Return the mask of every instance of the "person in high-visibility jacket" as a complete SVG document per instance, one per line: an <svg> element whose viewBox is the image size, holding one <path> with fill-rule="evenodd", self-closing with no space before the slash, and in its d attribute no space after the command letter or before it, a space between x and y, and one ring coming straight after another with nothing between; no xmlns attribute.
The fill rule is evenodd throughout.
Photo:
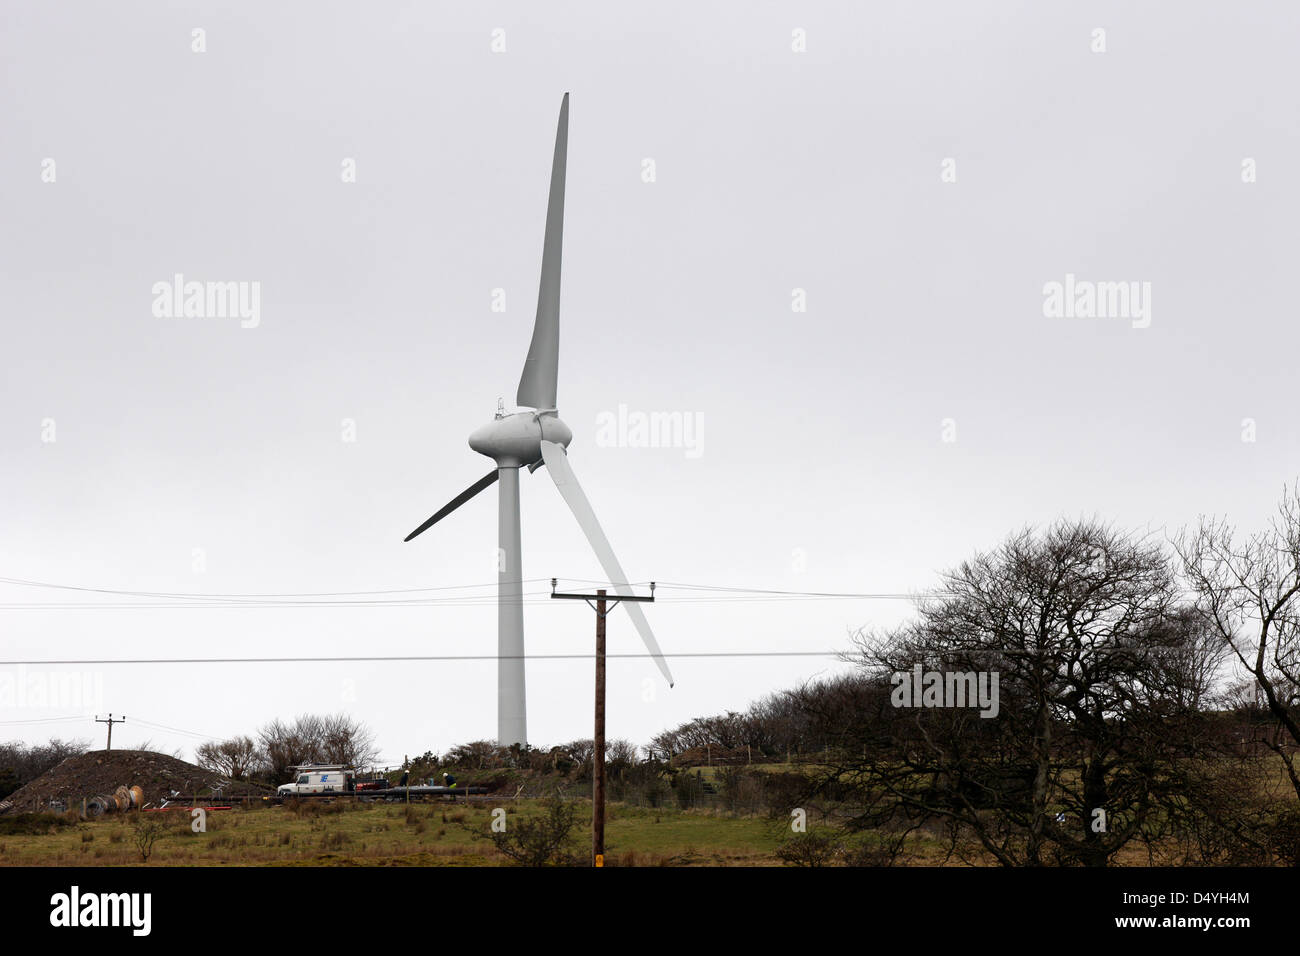
<svg viewBox="0 0 1300 956"><path fill-rule="evenodd" d="M445 772L443 774L444 787L453 788L456 786L456 778Z"/></svg>

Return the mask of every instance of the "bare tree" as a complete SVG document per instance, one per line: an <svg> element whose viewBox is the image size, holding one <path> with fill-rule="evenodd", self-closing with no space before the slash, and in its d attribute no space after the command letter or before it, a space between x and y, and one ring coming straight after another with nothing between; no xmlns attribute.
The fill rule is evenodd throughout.
<svg viewBox="0 0 1300 956"><path fill-rule="evenodd" d="M244 781L254 768L258 759L258 746L249 736L237 736L224 741L208 741L198 746L195 751L196 757L200 765L216 771L224 776L237 781Z"/></svg>
<svg viewBox="0 0 1300 956"><path fill-rule="evenodd" d="M1203 693L1206 662L1196 655L1197 639L1176 604L1172 562L1163 548L1092 521L1061 522L1039 534L1027 529L944 575L946 595L921 604L919 620L884 635L861 634L856 659L877 684L862 706L836 710L831 701L818 702L823 733L839 737L838 760L825 779L860 781L868 808L857 820L859 827L896 828L924 821L949 825L955 853L965 855L958 838L967 834L984 853L1004 865L1038 865L1058 861L1103 866L1128 844L1145 839L1165 802L1179 799L1195 760L1197 735L1203 733L1188 701ZM996 717L962 706L900 707L889 690L918 665L932 672L997 674L999 702Z"/></svg>
<svg viewBox="0 0 1300 956"><path fill-rule="evenodd" d="M28 746L21 743L0 744L0 800L70 757L86 752L90 745L86 740L66 740L52 739L45 744L35 744Z"/></svg>
<svg viewBox="0 0 1300 956"><path fill-rule="evenodd" d="M156 840L162 833L164 828L162 823L157 819L157 814L141 814L136 815L133 827L133 841L142 862L147 863L153 851Z"/></svg>
<svg viewBox="0 0 1300 956"><path fill-rule="evenodd" d="M314 741L304 735L301 727L302 717L295 725L276 719L262 727L258 732L259 756L263 771L274 785L291 779L293 766L313 761Z"/></svg>
<svg viewBox="0 0 1300 956"><path fill-rule="evenodd" d="M1300 797L1300 770L1295 753L1300 743L1300 484L1284 490L1276 512L1267 529L1243 536L1223 519L1203 517L1195 529L1184 532L1177 544L1186 578L1196 597L1198 611L1241 668L1252 677L1263 702L1281 730L1268 744L1283 763L1296 794Z"/></svg>
<svg viewBox="0 0 1300 956"><path fill-rule="evenodd" d="M605 754L606 768L608 775L617 776L627 772L637 763L638 749L632 742L622 738L606 740Z"/></svg>
<svg viewBox="0 0 1300 956"><path fill-rule="evenodd" d="M380 757L373 732L362 723L344 714L321 718L319 743L321 762L338 763L354 767L360 767L372 764Z"/></svg>
<svg viewBox="0 0 1300 956"><path fill-rule="evenodd" d="M379 757L373 733L363 724L348 716L340 714L333 716L300 715L290 724L277 719L262 727L258 733L258 755L264 771L276 783L289 779L291 767L305 763L336 763L356 767L373 764Z"/></svg>

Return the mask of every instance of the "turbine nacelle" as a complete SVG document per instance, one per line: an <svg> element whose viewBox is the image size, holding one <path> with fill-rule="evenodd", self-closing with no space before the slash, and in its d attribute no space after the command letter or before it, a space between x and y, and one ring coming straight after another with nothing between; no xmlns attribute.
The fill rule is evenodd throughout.
<svg viewBox="0 0 1300 956"><path fill-rule="evenodd" d="M499 467L517 467L530 466L542 460L541 442L546 441L566 447L571 443L573 435L570 428L558 418L554 411L542 412L521 412L501 416L473 432L469 438L469 445L471 449L494 460Z"/></svg>

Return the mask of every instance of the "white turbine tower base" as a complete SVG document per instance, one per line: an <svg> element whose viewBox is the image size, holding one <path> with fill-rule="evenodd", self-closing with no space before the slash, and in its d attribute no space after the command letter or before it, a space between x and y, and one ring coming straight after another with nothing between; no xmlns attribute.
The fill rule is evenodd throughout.
<svg viewBox="0 0 1300 956"><path fill-rule="evenodd" d="M498 742L504 746L527 743L526 688L523 623L520 508L519 501L519 466L503 466L499 468L498 551Z"/></svg>
<svg viewBox="0 0 1300 956"><path fill-rule="evenodd" d="M569 99L566 92L560 110L549 193L537 311L532 340L517 392L517 404L536 410L507 414L500 410L493 421L472 433L468 445L475 451L493 459L497 467L433 515L404 539L409 541L496 482L500 482L498 516L498 743L504 746L527 744L525 656L522 604L522 559L519 495L520 469L527 466L530 472L544 465L591 545L616 594L629 595L628 581L566 457L573 432L557 417L557 398L560 286ZM640 605L627 602L629 617L671 688L673 679Z"/></svg>

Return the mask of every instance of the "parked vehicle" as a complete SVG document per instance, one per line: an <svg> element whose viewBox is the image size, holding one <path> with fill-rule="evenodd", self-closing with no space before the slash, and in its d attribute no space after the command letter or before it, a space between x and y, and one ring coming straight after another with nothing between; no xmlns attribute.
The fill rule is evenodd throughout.
<svg viewBox="0 0 1300 956"><path fill-rule="evenodd" d="M373 800L406 801L445 796L455 798L462 795L479 795L487 793L487 788L474 786L462 787L445 774L447 785L435 785L432 779L422 783L410 783L410 771L404 771L396 784L390 784L386 777L372 773L359 777L355 771L341 765L303 765L295 768L297 775L295 781L277 787L277 799L281 801L292 798L331 798L335 796L351 797L368 802Z"/></svg>
<svg viewBox="0 0 1300 956"><path fill-rule="evenodd" d="M292 783L284 784L277 788L277 796L282 799L302 794L345 793L352 793L355 789L353 772L342 765L303 765L297 767L298 775Z"/></svg>

